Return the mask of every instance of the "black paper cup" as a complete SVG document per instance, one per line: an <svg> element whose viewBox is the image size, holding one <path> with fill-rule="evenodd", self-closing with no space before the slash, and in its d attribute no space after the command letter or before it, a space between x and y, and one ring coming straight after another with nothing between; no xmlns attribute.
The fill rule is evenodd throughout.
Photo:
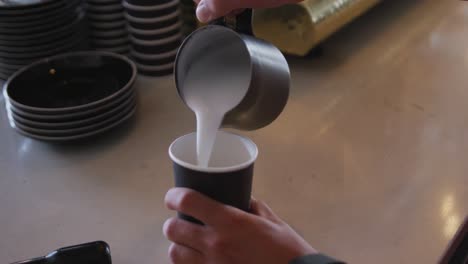
<svg viewBox="0 0 468 264"><path fill-rule="evenodd" d="M169 154L173 162L175 181L175 186L189 188L199 192L211 198L220 202L240 209L248 212L250 209L250 203L254 165L256 159L258 154L258 150L254 142L249 139L229 132L219 131L216 140L211 157L209 167L202 167L197 165L196 144L196 133L186 135L179 138L172 143L169 149ZM198 220L190 216L179 213L179 217L185 220L201 224L203 224Z"/></svg>

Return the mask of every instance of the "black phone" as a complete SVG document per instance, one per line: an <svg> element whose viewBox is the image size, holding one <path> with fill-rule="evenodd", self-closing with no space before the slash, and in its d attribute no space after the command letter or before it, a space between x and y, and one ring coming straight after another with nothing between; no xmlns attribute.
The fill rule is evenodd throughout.
<svg viewBox="0 0 468 264"><path fill-rule="evenodd" d="M110 248L106 242L102 241L93 242L77 245L61 248L54 251L45 256L23 261L12 263L13 264L110 264L112 263L111 259Z"/></svg>
<svg viewBox="0 0 468 264"><path fill-rule="evenodd" d="M464 222L458 231L448 247L445 253L440 260L438 264L468 264L468 217L466 217Z"/></svg>

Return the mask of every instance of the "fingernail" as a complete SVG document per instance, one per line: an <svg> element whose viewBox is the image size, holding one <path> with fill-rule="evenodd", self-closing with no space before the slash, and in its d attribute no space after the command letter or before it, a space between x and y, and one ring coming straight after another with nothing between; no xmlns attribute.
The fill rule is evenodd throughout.
<svg viewBox="0 0 468 264"><path fill-rule="evenodd" d="M204 23L210 22L211 18L212 19L210 10L209 9L206 5L204 0L202 0L198 5L196 11L196 15L199 20Z"/></svg>

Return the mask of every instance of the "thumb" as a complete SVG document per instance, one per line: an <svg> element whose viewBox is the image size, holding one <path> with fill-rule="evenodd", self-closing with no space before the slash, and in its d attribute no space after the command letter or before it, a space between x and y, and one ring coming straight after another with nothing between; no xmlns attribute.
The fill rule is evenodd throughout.
<svg viewBox="0 0 468 264"><path fill-rule="evenodd" d="M206 5L206 0L201 0L198 4L196 10L196 15L199 21L204 22L202 23L207 23L214 19L215 18L212 14L207 4Z"/></svg>

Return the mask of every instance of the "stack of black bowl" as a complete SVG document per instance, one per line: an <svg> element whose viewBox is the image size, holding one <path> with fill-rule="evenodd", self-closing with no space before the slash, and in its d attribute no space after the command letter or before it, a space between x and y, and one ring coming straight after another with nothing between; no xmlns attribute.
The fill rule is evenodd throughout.
<svg viewBox="0 0 468 264"><path fill-rule="evenodd" d="M135 62L140 73L149 76L162 76L172 74L176 54L183 38L182 29L182 23L180 11L180 4L179 0L164 0L160 1L146 0L124 0L125 15L128 25L128 30L130 35L131 51L130 55Z"/></svg>
<svg viewBox="0 0 468 264"><path fill-rule="evenodd" d="M129 44L128 33L126 27L126 23L124 15L124 11L121 0L86 0L86 9L90 27L90 39L91 47L96 50L106 51L124 54L129 54Z"/></svg>
<svg viewBox="0 0 468 264"><path fill-rule="evenodd" d="M87 35L84 11L81 4L81 0L0 0L0 79L4 80L20 68L36 60L61 53L70 51L87 49Z"/></svg>
<svg viewBox="0 0 468 264"><path fill-rule="evenodd" d="M133 62L123 55L105 52L93 51L89 52L79 52L59 55L33 63L12 75L4 85L4 95L10 126L23 135L33 138L46 141L67 141L79 139L95 135L115 127L131 117L135 112L136 103L135 98L135 91L133 87L137 71Z"/></svg>
<svg viewBox="0 0 468 264"><path fill-rule="evenodd" d="M196 6L193 0L181 0L181 9L183 24L182 31L185 37L186 36L187 36L195 30L198 26L198 24L196 16Z"/></svg>

